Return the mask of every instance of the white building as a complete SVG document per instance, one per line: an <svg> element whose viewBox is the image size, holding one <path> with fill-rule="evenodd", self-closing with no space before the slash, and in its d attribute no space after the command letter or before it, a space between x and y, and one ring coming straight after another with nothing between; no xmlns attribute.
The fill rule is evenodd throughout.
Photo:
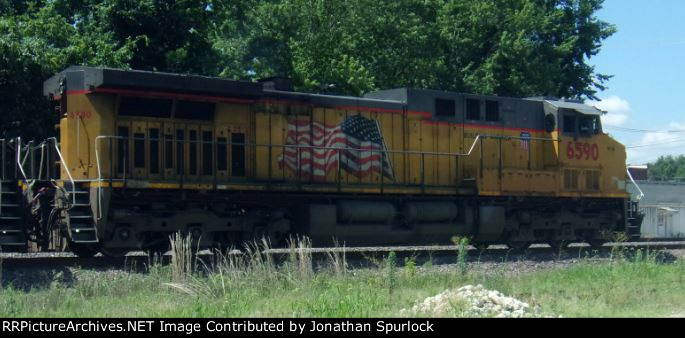
<svg viewBox="0 0 685 338"><path fill-rule="evenodd" d="M685 183L646 181L635 181L644 194L639 204L640 209L645 215L641 229L642 238L652 239L685 238ZM628 183L627 188L634 200L639 193L632 183Z"/></svg>

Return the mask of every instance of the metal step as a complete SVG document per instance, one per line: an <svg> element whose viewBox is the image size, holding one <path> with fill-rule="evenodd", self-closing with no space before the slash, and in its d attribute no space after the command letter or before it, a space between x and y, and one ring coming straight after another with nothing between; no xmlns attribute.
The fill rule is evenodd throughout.
<svg viewBox="0 0 685 338"><path fill-rule="evenodd" d="M0 231L7 230L21 230L23 229L23 225L21 221L21 219L15 219L13 220L5 220L1 222L0 223Z"/></svg>
<svg viewBox="0 0 685 338"><path fill-rule="evenodd" d="M98 241L96 235L96 231L93 227L89 229L71 229L71 235L72 241L76 243L97 243Z"/></svg>
<svg viewBox="0 0 685 338"><path fill-rule="evenodd" d="M93 216L91 215L69 215L70 220L73 219L93 219Z"/></svg>
<svg viewBox="0 0 685 338"><path fill-rule="evenodd" d="M94 232L95 230L95 228L93 227L89 228L81 228L73 229L72 227L72 232L78 233L87 232Z"/></svg>
<svg viewBox="0 0 685 338"><path fill-rule="evenodd" d="M26 247L26 243L22 242L2 242L1 237L0 238L0 247L4 248L11 247ZM5 252L10 251L12 250L3 249L2 251Z"/></svg>
<svg viewBox="0 0 685 338"><path fill-rule="evenodd" d="M75 203L71 204L72 209L73 208L82 207L91 207L91 204L89 203L86 204L82 203Z"/></svg>
<svg viewBox="0 0 685 338"><path fill-rule="evenodd" d="M21 246L26 247L25 235L23 230L0 230L0 246L4 247L9 246Z"/></svg>
<svg viewBox="0 0 685 338"><path fill-rule="evenodd" d="M26 236L20 210L22 197L19 191L17 180L2 180L0 184L0 245L3 251L12 251L12 249L26 249L27 245Z"/></svg>
<svg viewBox="0 0 685 338"><path fill-rule="evenodd" d="M73 229L93 229L95 228L93 224L85 223L77 223L71 222L70 224L70 228Z"/></svg>
<svg viewBox="0 0 685 338"><path fill-rule="evenodd" d="M0 235L10 234L21 233L23 234L23 230L17 229L14 229L10 230L0 230Z"/></svg>
<svg viewBox="0 0 685 338"><path fill-rule="evenodd" d="M71 238L73 243L81 243L85 244L92 243L98 243L97 236L97 231L95 227L92 211L90 197L90 188L81 186L79 183L76 183L73 191L70 183L65 187L71 207L69 211L68 219Z"/></svg>

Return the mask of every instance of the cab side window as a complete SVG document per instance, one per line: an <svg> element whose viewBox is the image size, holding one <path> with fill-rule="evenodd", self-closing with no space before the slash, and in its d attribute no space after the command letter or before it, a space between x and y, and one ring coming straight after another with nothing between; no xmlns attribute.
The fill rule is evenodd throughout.
<svg viewBox="0 0 685 338"><path fill-rule="evenodd" d="M488 100L487 102L486 100L486 121L496 122L500 120L499 113L499 102L497 101L492 101Z"/></svg>
<svg viewBox="0 0 685 338"><path fill-rule="evenodd" d="M435 117L445 117L450 118L455 117L455 100L435 99Z"/></svg>
<svg viewBox="0 0 685 338"><path fill-rule="evenodd" d="M480 100L474 99L466 99L466 119L469 120L480 120Z"/></svg>
<svg viewBox="0 0 685 338"><path fill-rule="evenodd" d="M575 134L576 132L576 116L572 115L565 115L563 119L563 131L564 133Z"/></svg>

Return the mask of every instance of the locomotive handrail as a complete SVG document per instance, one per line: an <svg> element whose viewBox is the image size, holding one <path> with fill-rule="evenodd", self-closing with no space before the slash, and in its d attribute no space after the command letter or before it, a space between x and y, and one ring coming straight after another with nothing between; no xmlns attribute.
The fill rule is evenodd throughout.
<svg viewBox="0 0 685 338"><path fill-rule="evenodd" d="M371 152L409 154L420 155L453 156L470 156L478 143L483 139L490 139L513 140L513 139L524 140L556 141L560 141L559 139L549 138L527 137L491 135L485 135L477 134L467 152L438 152L426 151L404 150L374 150ZM236 143L228 142L229 145L237 145L275 148L291 148L308 149L331 150L369 151L356 148L344 147L333 147L293 144L278 144L240 143ZM96 166L98 174L98 181L103 181L100 163L99 144L102 139L132 140L145 140L145 138L128 137L124 136L100 135L95 138L95 148ZM204 141L193 142L197 144L208 143ZM155 140L162 140L162 137Z"/></svg>
<svg viewBox="0 0 685 338"><path fill-rule="evenodd" d="M96 167L98 175L98 180L97 178L98 186L98 209L97 220L101 220L102 216L102 201L101 203L102 197L102 178L100 165L99 154L99 149L98 144L101 139L108 138L120 138L115 136L106 136L100 135L95 138L95 147ZM110 171L110 177L113 175ZM113 156L110 154L110 158Z"/></svg>
<svg viewBox="0 0 685 338"><path fill-rule="evenodd" d="M457 153L453 152L438 152L426 151L404 150L373 150L372 152L394 153L423 155L458 156L469 156L480 139L522 140L560 141L561 139L528 137L489 135L484 135L478 134L474 139L470 147L468 152ZM235 143L230 141L225 144L232 145L237 145L261 147L292 148L299 148L308 149L306 148L325 150L342 150L367 151L363 149L344 147L333 147L292 144L271 144L249 143L245 142L241 143ZM99 156L98 144L101 139L137 140L145 140L145 138L136 137L114 136L100 135L95 138L96 154L96 159L99 178L100 177ZM210 142L202 141L192 141L191 143L199 144L214 143L214 141ZM152 140L161 141L162 138L151 139Z"/></svg>
<svg viewBox="0 0 685 338"><path fill-rule="evenodd" d="M60 162L64 168L66 173L69 178L71 184L72 192L73 203L75 204L76 200L75 191L75 182L63 157L58 145L59 144L56 138L54 137L50 137L45 140L52 141L57 154L60 158Z"/></svg>
<svg viewBox="0 0 685 338"><path fill-rule="evenodd" d="M639 193L639 194L636 198L637 202L638 202L644 197L644 193L643 192L633 178L631 172L630 174L630 170L627 169L627 174L633 184L637 189Z"/></svg>
<svg viewBox="0 0 685 338"><path fill-rule="evenodd" d="M235 145L255 147L268 147L269 151L269 158L271 158L271 152L273 148L296 148L299 154L301 149L330 150L380 153L385 154L421 155L421 185L423 191L425 182L424 175L424 166L425 156L448 156L457 158L462 157L470 156L478 144L480 144L481 159L480 160L480 175L482 178L484 165L483 152L483 140L488 139L492 139L499 140L500 154L501 152L501 140L508 140L543 141L550 141L557 142L561 139L555 138L525 137L481 134L477 134L474 138L467 151L463 152L443 152L408 150L390 150L386 149L370 150L346 147L331 147L311 145L291 144L265 144L242 142L227 142L226 145ZM151 138L126 136L100 135L95 138L95 153L98 188L98 208L97 219L102 219L102 182L107 179L111 182L116 181L121 181L126 182L126 165L122 166L124 178L116 178L113 172L109 172L109 178L104 178L102 174L102 170L100 160L100 150L101 140L105 139L116 140L150 140L161 141L165 139L161 138ZM214 144L216 140L208 141L199 140L195 141L186 141L192 144ZM528 147L529 159L529 163L528 167L530 171L530 153L532 147ZM271 162L269 165L269 176L268 180L271 181ZM382 192L384 185L382 179L380 184ZM502 165L500 157L500 165L499 169L501 175ZM112 144L110 144L110 152L113 151ZM381 160L381 170L384 163ZM213 168L213 171L216 175L216 168ZM340 185L340 178L336 184ZM300 173L298 171L298 183ZM216 176L213 183L216 184ZM69 178L73 183L73 178ZM113 152L110 157L114 156ZM113 170L111 166L109 170ZM180 178L183 179L184 175Z"/></svg>
<svg viewBox="0 0 685 338"><path fill-rule="evenodd" d="M369 151L375 152L395 154L421 155L446 156L470 156L478 143L484 139L515 140L513 139L524 140L559 141L559 139L547 138L510 136L492 135L484 135L478 134L474 139L466 152L439 152L427 151L405 150L390 150L386 149L378 150L362 150L357 148L343 147L331 147L310 145L292 144L278 144L240 143L227 142L230 145L237 145L276 148L289 148L306 149L329 150ZM145 138L107 135L100 135L95 138L95 147L96 167L98 174L98 182L103 181L100 159L100 144L102 139L127 140L145 140ZM196 141L195 144L203 144L208 142L202 141ZM163 140L158 138L157 141ZM121 181L121 178L116 181Z"/></svg>
<svg viewBox="0 0 685 338"><path fill-rule="evenodd" d="M7 143L6 139L2 138L1 140L0 138L0 147L2 148L0 151L1 155L2 167L1 169L2 179L3 180L7 179L6 174L6 163L7 165L6 156L6 151ZM1 199L1 195L0 193L0 197Z"/></svg>
<svg viewBox="0 0 685 338"><path fill-rule="evenodd" d="M561 139L555 138L525 137L481 134L477 134L466 152L441 152L409 150L390 150L386 149L372 150L364 150L356 148L344 147L331 147L310 145L290 144L264 144L243 142L241 143L227 142L228 145L236 145L260 147L268 147L270 152L272 148L289 148L304 149L331 150L366 151L390 154L421 155L422 168L425 155L432 156L446 156L461 157L470 156L480 142L481 160L480 166L482 177L483 163L483 139L509 140L544 141L558 142ZM146 138L124 136L104 135L100 135L95 138L95 153L98 188L98 209L97 218L99 221L102 217L102 183L105 179L102 175L102 170L100 160L100 150L101 140L105 139L118 140L145 140ZM57 142L55 138L49 138L55 141L55 147L72 185L72 190L75 190L75 185L60 151L57 147ZM126 181L125 171L124 167L124 177L119 179L114 178L114 173L110 171L108 181ZM201 140L188 142L196 144L202 144L209 143L214 144L215 140L209 142ZM423 186L424 182L423 173L423 168L422 173L421 185ZM160 137L153 140L160 141L164 139ZM381 180L381 190L383 186L383 180ZM114 155L110 153L110 158Z"/></svg>
<svg viewBox="0 0 685 338"><path fill-rule="evenodd" d="M17 137L16 156L16 162L19 169L25 181L29 181L24 170L21 160L21 137Z"/></svg>

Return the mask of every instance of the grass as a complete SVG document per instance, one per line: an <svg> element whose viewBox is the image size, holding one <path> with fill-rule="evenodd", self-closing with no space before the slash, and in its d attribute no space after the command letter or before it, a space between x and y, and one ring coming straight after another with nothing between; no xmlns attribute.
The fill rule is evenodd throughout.
<svg viewBox="0 0 685 338"><path fill-rule="evenodd" d="M448 269L418 266L409 258L403 267L397 266L397 257L388 257L375 269L348 269L343 253L330 256L326 265L314 268L307 238L291 240L288 258L279 264L274 257L260 253L269 246L267 242L253 243L243 255L217 255L214 263L198 263L188 254L190 243L176 236L172 241L172 261L169 265L151 264L146 273L111 271L76 270L76 282L68 284L56 282L46 287L24 291L7 284L0 291L0 317L210 317L397 317L401 309L408 308L427 297L468 284L483 284L486 288L500 291L539 307L542 313L567 317L629 317L685 315L685 263L681 260L671 263L663 263L656 253L641 251L631 252L617 251L613 260L607 263L598 263L588 258L569 268L514 275L471 271L466 263L460 263Z"/></svg>

